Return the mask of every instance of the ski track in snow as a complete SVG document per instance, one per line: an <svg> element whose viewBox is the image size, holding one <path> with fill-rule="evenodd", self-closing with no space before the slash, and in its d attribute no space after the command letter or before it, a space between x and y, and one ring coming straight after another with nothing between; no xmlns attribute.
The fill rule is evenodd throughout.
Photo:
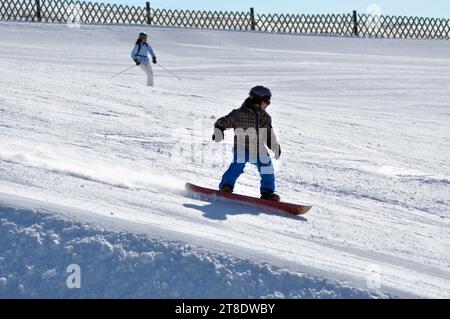
<svg viewBox="0 0 450 319"><path fill-rule="evenodd" d="M157 88L146 88L144 76L137 68L112 80L108 78L130 65L128 55L140 26L86 26L72 30L63 25L0 23L0 297L306 297L311 298L450 297L450 129L448 125L450 118L450 47L446 41L384 40L295 36L163 28L149 29L159 61L182 78L179 82L154 65ZM269 109L283 149L282 160L276 163L278 191L286 201L314 204L312 211L299 219L252 207L188 196L182 187L188 181L215 188L231 157L232 133L227 133L225 144L210 143L214 120L238 106L254 84L267 84L275 95ZM66 265L79 262L85 270L85 289L74 291L65 288ZM259 179L254 168L248 166L235 191L257 196ZM26 58L16 55L21 49L31 53Z"/></svg>

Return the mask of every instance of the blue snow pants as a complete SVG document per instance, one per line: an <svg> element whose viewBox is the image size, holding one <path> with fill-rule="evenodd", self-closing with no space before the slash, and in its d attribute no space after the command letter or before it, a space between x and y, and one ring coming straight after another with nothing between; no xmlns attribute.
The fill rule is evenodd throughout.
<svg viewBox="0 0 450 319"><path fill-rule="evenodd" d="M233 161L223 176L220 184L218 188L221 188L225 185L229 185L234 189L236 182L238 178L244 171L245 166L249 162L257 167L261 177L260 190L261 192L268 191L275 192L275 178L273 165L269 155L267 155L262 162L261 158L259 157L255 160L250 160L248 151L234 149ZM238 152L240 153L238 157Z"/></svg>

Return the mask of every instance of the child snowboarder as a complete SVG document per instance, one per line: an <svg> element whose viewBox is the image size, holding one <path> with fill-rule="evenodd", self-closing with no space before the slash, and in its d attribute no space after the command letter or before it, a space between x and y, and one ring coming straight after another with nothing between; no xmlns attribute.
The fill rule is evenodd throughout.
<svg viewBox="0 0 450 319"><path fill-rule="evenodd" d="M273 151L277 160L278 160L281 154L281 149L272 128L271 117L266 111L271 102L272 95L270 90L263 86L256 86L250 90L249 96L240 108L234 110L229 114L217 120L215 124L214 136L212 137L215 142L222 142L224 130L233 128L235 133L233 150L234 154L233 161L228 169L223 176L219 187L221 191L228 192L233 192L236 181L243 172L247 162L256 165L261 177L261 183L260 190L262 199L280 201L280 197L275 192L275 179L273 165L265 145Z"/></svg>
<svg viewBox="0 0 450 319"><path fill-rule="evenodd" d="M138 67L139 66L147 75L147 86L153 86L154 84L153 75L153 71L148 56L149 53L152 57L152 61L155 65L157 63L157 59L151 46L147 42L147 34L141 32L137 41L131 53L131 57Z"/></svg>

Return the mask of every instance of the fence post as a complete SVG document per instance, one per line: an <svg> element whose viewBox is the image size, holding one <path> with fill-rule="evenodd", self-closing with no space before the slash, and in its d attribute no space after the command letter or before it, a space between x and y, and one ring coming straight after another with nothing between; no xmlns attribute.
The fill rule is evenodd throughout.
<svg viewBox="0 0 450 319"><path fill-rule="evenodd" d="M253 31L257 30L256 29L255 12L253 7L251 7L250 10L250 18L251 30Z"/></svg>
<svg viewBox="0 0 450 319"><path fill-rule="evenodd" d="M353 13L353 35L355 36L359 36L358 19L358 15L356 10L354 10Z"/></svg>
<svg viewBox="0 0 450 319"><path fill-rule="evenodd" d="M36 10L36 17L38 22L41 22L42 21L41 6L40 0L35 0Z"/></svg>
<svg viewBox="0 0 450 319"><path fill-rule="evenodd" d="M151 11L150 2L147 1L146 4L146 14L147 24L151 25Z"/></svg>

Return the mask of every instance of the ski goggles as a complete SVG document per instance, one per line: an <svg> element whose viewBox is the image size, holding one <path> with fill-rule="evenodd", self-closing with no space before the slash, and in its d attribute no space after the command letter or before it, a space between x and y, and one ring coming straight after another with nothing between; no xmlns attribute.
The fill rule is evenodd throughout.
<svg viewBox="0 0 450 319"><path fill-rule="evenodd" d="M272 104L271 103L271 98L269 97L264 97L262 101L268 105Z"/></svg>

